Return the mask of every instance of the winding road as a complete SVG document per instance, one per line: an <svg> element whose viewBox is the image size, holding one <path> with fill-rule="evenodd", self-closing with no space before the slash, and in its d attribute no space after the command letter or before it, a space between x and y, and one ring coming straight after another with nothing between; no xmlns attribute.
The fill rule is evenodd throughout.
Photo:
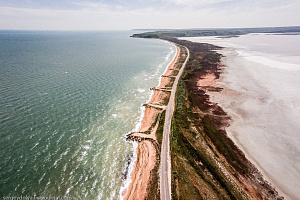
<svg viewBox="0 0 300 200"><path fill-rule="evenodd" d="M185 61L179 71L175 79L172 89L170 97L169 102L166 109L166 113L164 125L163 136L161 152L160 178L160 199L163 200L171 200L171 168L170 147L170 137L171 123L173 115L175 102L175 97L177 86L179 79L180 78L188 60L190 55L189 52L188 48L185 47L187 51L187 56Z"/></svg>

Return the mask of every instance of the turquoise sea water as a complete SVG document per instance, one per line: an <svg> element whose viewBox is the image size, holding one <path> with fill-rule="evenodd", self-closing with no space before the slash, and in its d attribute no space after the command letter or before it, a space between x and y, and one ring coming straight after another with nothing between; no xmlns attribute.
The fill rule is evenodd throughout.
<svg viewBox="0 0 300 200"><path fill-rule="evenodd" d="M124 140L124 135L137 127L142 113L141 105L147 101L151 94L149 88L157 85L160 76L174 56L176 50L174 46L162 41L130 38L131 32L49 32L19 31L0 31L0 193L1 197L14 196L64 196L77 197L81 199L117 199L126 180L134 152L133 144Z"/></svg>

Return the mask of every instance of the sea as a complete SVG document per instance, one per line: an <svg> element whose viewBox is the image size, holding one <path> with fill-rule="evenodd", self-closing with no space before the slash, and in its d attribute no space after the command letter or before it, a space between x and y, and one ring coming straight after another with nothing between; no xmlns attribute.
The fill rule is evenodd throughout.
<svg viewBox="0 0 300 200"><path fill-rule="evenodd" d="M254 33L235 37L212 37L184 38L196 42L211 43L224 48L217 52L222 54L221 65L223 65L222 72L218 81L219 86L223 88L222 92L211 95L211 99L222 107L232 119L231 124L226 130L230 137L243 151L248 159L252 161L264 176L265 179L270 182L285 199L290 200L300 200L299 190L300 186L300 84L300 33L270 34L272 33Z"/></svg>
<svg viewBox="0 0 300 200"><path fill-rule="evenodd" d="M135 32L129 31L78 32L74 31L0 31L0 198L13 197L70 197L76 199L121 199L120 193L130 182L130 175L135 157L135 148L136 144L126 140L124 135L138 129L143 115L143 109L142 104L147 102L151 96L150 88L158 85L161 76L177 52L175 46L164 41L153 39L139 39L129 37Z"/></svg>

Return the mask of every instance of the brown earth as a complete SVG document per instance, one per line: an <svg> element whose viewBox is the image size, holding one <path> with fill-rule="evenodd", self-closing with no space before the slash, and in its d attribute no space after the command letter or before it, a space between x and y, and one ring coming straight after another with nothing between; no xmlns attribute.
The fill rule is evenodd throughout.
<svg viewBox="0 0 300 200"><path fill-rule="evenodd" d="M176 106L174 116L172 123L173 133L171 148L172 166L172 199L279 199L283 199L273 187L263 177L256 167L246 158L244 154L227 135L225 129L229 124L231 120L219 105L211 101L210 96L223 90L224 89L215 82L220 76L222 66L220 62L221 55L211 50L220 49L212 45L182 41L172 38L171 41L188 47L190 51L190 59L177 89Z"/></svg>
<svg viewBox="0 0 300 200"><path fill-rule="evenodd" d="M158 185L159 184L155 177L158 177L158 168L160 157L159 145L160 141L157 141L156 136L156 131L158 127L159 123L160 116L168 102L170 96L170 92L159 90L162 89L166 89L172 86L174 78L168 76L176 76L177 72L175 68L179 66L178 62L182 52L180 47L176 45L177 51L176 55L173 60L169 65L165 73L161 78L160 85L153 90L153 94L150 101L144 105L145 107L144 115L141 126L139 132L129 134L128 138L139 141L136 152L137 154L137 159L134 165L134 169L131 175L132 181L126 191L124 191L122 195L125 200L130 199L148 199L155 196L159 196L159 191L157 187L152 187L153 184ZM156 188L155 191L151 191L152 188Z"/></svg>
<svg viewBox="0 0 300 200"><path fill-rule="evenodd" d="M168 38L171 42L188 47L190 51L190 59L186 67L177 89L176 106L172 123L171 153L172 171L172 199L283 199L278 193L264 178L254 165L246 158L244 154L227 135L225 129L229 124L231 120L219 105L210 101L210 94L224 90L214 82L219 78L221 71L220 59L221 55L211 51L220 48L207 44L202 44ZM164 112L163 106L167 104L169 96L167 91L156 90L171 87L181 61L185 59L185 53L181 47L177 46L177 57L170 65L161 80L161 85L155 88L151 101L146 105L144 119L139 133L132 133L128 137L139 141L137 149L137 160L132 175L132 181L127 191L123 195L124 199L159 199L158 169L160 156L160 141L161 135L153 134L159 129L161 113Z"/></svg>

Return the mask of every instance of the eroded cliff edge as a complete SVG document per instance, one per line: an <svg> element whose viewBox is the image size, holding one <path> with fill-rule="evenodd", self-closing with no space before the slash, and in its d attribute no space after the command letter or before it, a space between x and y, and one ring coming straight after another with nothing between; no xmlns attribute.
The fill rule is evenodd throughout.
<svg viewBox="0 0 300 200"><path fill-rule="evenodd" d="M225 128L230 124L230 117L224 112L222 108L215 103L209 101L209 91L217 92L223 89L214 85L214 80L219 78L221 65L220 61L221 55L215 52L219 47L208 44L194 43L174 38L169 38L170 41L183 45L189 48L190 52L190 59L181 78L177 89L176 106L174 116L172 123L171 155L172 159L172 199L283 199L273 187L264 179L262 175L252 163L246 158L244 154L233 142L227 135Z"/></svg>
<svg viewBox="0 0 300 200"><path fill-rule="evenodd" d="M190 52L190 59L179 82L176 95L176 105L172 122L171 148L172 182L172 199L283 199L272 185L266 181L256 167L246 158L244 154L227 135L225 128L230 124L230 117L224 112L222 108L215 103L209 101L209 91L217 92L223 90L213 84L215 80L219 78L222 66L220 62L221 55L213 51L221 48L208 44L195 43L170 37L159 36L159 38L187 47ZM159 191L150 186L159 184L158 179L153 177L158 177L157 171L153 170L151 180L148 184L146 198L144 199L155 199L154 196L158 197ZM140 37L136 35L133 37Z"/></svg>

